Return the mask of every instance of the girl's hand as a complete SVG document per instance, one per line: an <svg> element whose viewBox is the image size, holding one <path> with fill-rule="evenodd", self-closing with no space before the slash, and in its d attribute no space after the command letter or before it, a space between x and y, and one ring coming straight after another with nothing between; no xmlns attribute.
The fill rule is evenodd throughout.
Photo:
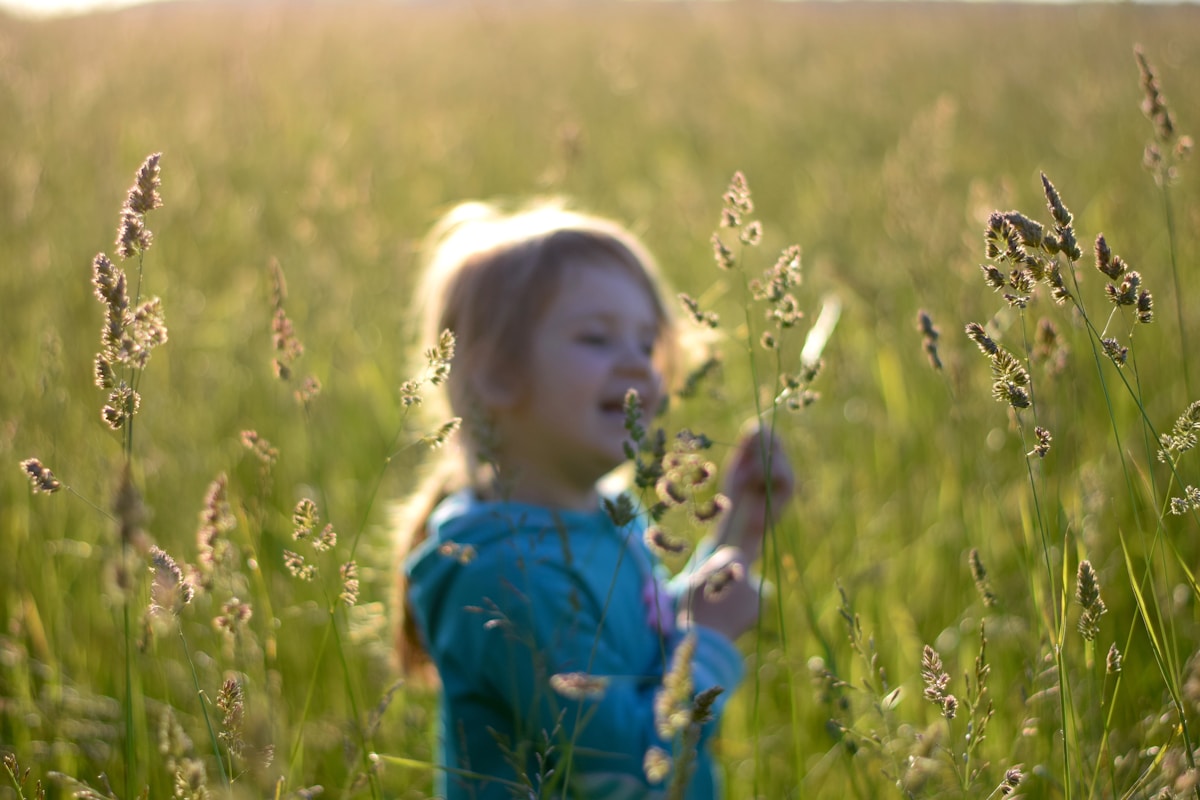
<svg viewBox="0 0 1200 800"><path fill-rule="evenodd" d="M756 424L744 433L726 468L723 490L731 502L731 508L720 524L717 534L717 545L738 547L752 563L761 554L762 538L769 526L776 523L797 489L795 475L778 436Z"/></svg>
<svg viewBox="0 0 1200 800"><path fill-rule="evenodd" d="M759 581L749 574L749 564L743 552L733 547L722 547L711 555L692 575L687 590L681 598L677 622L680 629L700 625L716 630L733 641L753 626L759 617Z"/></svg>

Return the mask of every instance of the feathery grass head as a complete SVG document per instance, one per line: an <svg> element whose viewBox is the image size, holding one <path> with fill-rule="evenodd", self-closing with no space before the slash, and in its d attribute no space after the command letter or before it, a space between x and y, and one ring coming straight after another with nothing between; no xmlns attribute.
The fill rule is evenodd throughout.
<svg viewBox="0 0 1200 800"><path fill-rule="evenodd" d="M1117 339L1110 337L1103 337L1100 343L1105 355L1118 367L1124 367L1127 361L1129 352L1127 347L1121 345Z"/></svg>
<svg viewBox="0 0 1200 800"><path fill-rule="evenodd" d="M999 601L991 588L987 573L979 554L978 549L972 547L968 556L968 562L973 580L983 602L986 607L995 607Z"/></svg>
<svg viewBox="0 0 1200 800"><path fill-rule="evenodd" d="M696 632L689 632L677 646L672 656L670 665L664 676L662 686L656 694L654 701L654 715L657 732L661 738L669 741L688 727L693 722L693 713L692 694L693 690L692 663L697 643Z"/></svg>
<svg viewBox="0 0 1200 800"><path fill-rule="evenodd" d="M732 177L728 188L723 197L724 205L721 220L721 227L737 227L741 225L744 217L749 214L753 213L754 205L746 177L741 171L736 171Z"/></svg>
<svg viewBox="0 0 1200 800"><path fill-rule="evenodd" d="M293 551L287 550L283 550L283 556L284 564L289 573L294 577L302 581L310 582L315 578L317 570L315 566L306 562L305 558L301 555Z"/></svg>
<svg viewBox="0 0 1200 800"><path fill-rule="evenodd" d="M156 546L152 546L149 553L150 569L154 576L151 585L151 598L150 613L152 617L164 614L174 617L179 615L184 607L192 602L195 594L195 589L191 582L185 578L183 571L177 563L167 552Z"/></svg>
<svg viewBox="0 0 1200 800"><path fill-rule="evenodd" d="M654 745L647 749L644 755L643 768L647 781L653 785L657 785L663 783L670 773L672 766L672 759L670 753L661 747Z"/></svg>
<svg viewBox="0 0 1200 800"><path fill-rule="evenodd" d="M1200 401L1195 401L1177 418L1173 425L1170 433L1160 435L1160 449L1158 453L1158 459L1164 462L1168 461L1173 462L1183 453L1195 448L1200 440Z"/></svg>
<svg viewBox="0 0 1200 800"><path fill-rule="evenodd" d="M342 584L342 588L339 594L339 600L349 607L357 604L360 590L359 574L356 560L351 560L342 564L339 570L339 576Z"/></svg>
<svg viewBox="0 0 1200 800"><path fill-rule="evenodd" d="M925 683L924 697L939 708L941 714L948 720L953 719L957 712L958 701L955 696L946 692L950 679L949 674L945 671L939 654L930 645L925 645L922 654L922 677Z"/></svg>
<svg viewBox="0 0 1200 800"><path fill-rule="evenodd" d="M1115 643L1112 643L1107 653L1106 660L1106 673L1110 675L1117 675L1122 672L1123 664L1123 657L1120 650L1117 647Z"/></svg>
<svg viewBox="0 0 1200 800"><path fill-rule="evenodd" d="M1043 458L1047 455L1051 447L1051 443L1053 438L1049 430L1040 426L1035 426L1034 435L1035 433L1036 443L1034 447L1027 455Z"/></svg>
<svg viewBox="0 0 1200 800"><path fill-rule="evenodd" d="M31 482L32 490L34 494L42 493L49 494L59 491L62 487L61 482L56 479L52 471L46 467L36 457L20 461L20 466Z"/></svg>
<svg viewBox="0 0 1200 800"><path fill-rule="evenodd" d="M681 293L677 295L681 304L688 313L689 317L697 324L705 328L714 329L718 327L719 323L719 316L716 312L707 310L701 309L698 301L686 293Z"/></svg>
<svg viewBox="0 0 1200 800"><path fill-rule="evenodd" d="M610 679L604 676L597 676L582 672L572 672L568 673L557 673L550 676L550 684L552 689L561 696L573 700L597 700L602 698L608 689Z"/></svg>
<svg viewBox="0 0 1200 800"><path fill-rule="evenodd" d="M1073 262L1079 261L1082 257L1082 252L1076 239L1073 227L1073 216L1063 202L1057 190L1047 176L1042 172L1041 178L1048 207L1055 222L1055 238L1045 237L1045 242L1065 255Z"/></svg>
<svg viewBox="0 0 1200 800"><path fill-rule="evenodd" d="M722 600L730 586L737 582L745 579L745 566L739 561L729 561L718 569L712 572L705 581L702 590L704 599L716 602Z"/></svg>
<svg viewBox="0 0 1200 800"><path fill-rule="evenodd" d="M464 420L460 417L454 417L442 423L442 424L422 437L421 442L431 448L436 449L445 445L452 435L459 431Z"/></svg>
<svg viewBox="0 0 1200 800"><path fill-rule="evenodd" d="M297 541L309 538L319 524L320 518L318 509L314 501L309 498L302 498L296 505L292 513L293 531L293 539Z"/></svg>
<svg viewBox="0 0 1200 800"><path fill-rule="evenodd" d="M736 257L732 251L721 239L719 234L714 232L711 237L711 241L714 258L718 267L723 270L731 270L737 261Z"/></svg>
<svg viewBox="0 0 1200 800"><path fill-rule="evenodd" d="M1008 796L1017 790L1024 779L1023 765L1018 764L1006 770L1005 776L998 788L998 790L1001 796Z"/></svg>
<svg viewBox="0 0 1200 800"><path fill-rule="evenodd" d="M997 350L991 357L993 380L992 395L998 402L1006 402L1014 409L1018 410L1028 408L1032 402L1029 390L1030 381L1029 374L1019 360L1004 348L993 344Z"/></svg>
<svg viewBox="0 0 1200 800"><path fill-rule="evenodd" d="M284 302L287 296L286 282L279 261L272 259L269 266L272 283L273 314L271 326L274 355L272 362L274 373L280 380L289 380L292 375L294 362L304 354L304 345L295 334L294 327L284 308Z"/></svg>
<svg viewBox="0 0 1200 800"><path fill-rule="evenodd" d="M213 620L213 627L230 637L235 637L241 633L253 615L253 610L251 606L237 597L231 597L230 599L222 603L219 614Z"/></svg>
<svg viewBox="0 0 1200 800"><path fill-rule="evenodd" d="M690 544L686 539L673 535L658 525L652 525L647 527L643 537L646 545L650 550L660 556L677 556L687 552L690 548Z"/></svg>
<svg viewBox="0 0 1200 800"><path fill-rule="evenodd" d="M231 556L233 545L224 535L236 527L236 517L232 514L227 497L228 478L222 472L209 486L205 494L204 505L200 513L200 522L196 536L198 552L198 565L206 580L211 580L213 572L223 564Z"/></svg>
<svg viewBox="0 0 1200 800"><path fill-rule="evenodd" d="M1181 515L1194 511L1200 511L1200 488L1189 485L1184 490L1184 494L1179 497L1173 497L1170 501L1170 510L1172 514Z"/></svg>
<svg viewBox="0 0 1200 800"><path fill-rule="evenodd" d="M154 153L147 157L136 173L134 183L128 191L125 206L137 214L143 214L162 206L163 202L159 190L161 186L160 167L161 153Z"/></svg>
<svg viewBox="0 0 1200 800"><path fill-rule="evenodd" d="M121 311L128 307L128 302L125 273L123 269L116 265L103 253L99 253L93 259L92 282L96 298L108 307L115 307Z"/></svg>
<svg viewBox="0 0 1200 800"><path fill-rule="evenodd" d="M1144 96L1142 103L1142 111L1154 124L1156 136L1162 143L1171 140L1175 132L1172 116L1160 89L1156 74L1148 62L1141 45L1134 45L1134 56L1139 68Z"/></svg>
<svg viewBox="0 0 1200 800"><path fill-rule="evenodd" d="M161 185L160 166L161 153L155 153L148 157L137 170L134 183L128 191L126 199L120 213L120 221L115 245L117 254L124 260L145 253L151 246L154 239L151 231L145 227L145 213L164 205L159 190Z"/></svg>
<svg viewBox="0 0 1200 800"><path fill-rule="evenodd" d="M1099 619L1107 610L1106 606L1100 595L1100 589L1098 577L1089 560L1080 560L1077 573L1076 601L1081 605L1082 611L1078 624L1078 629L1086 641L1093 641L1099 633Z"/></svg>
<svg viewBox="0 0 1200 800"><path fill-rule="evenodd" d="M246 747L242 737L245 712L244 703L244 689L242 683L235 678L229 678L224 681L216 699L216 708L222 712L222 718L218 735L219 741L235 756L240 756Z"/></svg>
<svg viewBox="0 0 1200 800"><path fill-rule="evenodd" d="M979 348L986 356L993 357L999 352L999 348L991 337L987 334L982 326L977 323L972 322L967 324L965 331L968 337L972 339Z"/></svg>
<svg viewBox="0 0 1200 800"><path fill-rule="evenodd" d="M116 240L114 244L117 255L123 259L128 259L146 252L153 245L153 234L145 225L143 215L128 207L124 207L121 211Z"/></svg>

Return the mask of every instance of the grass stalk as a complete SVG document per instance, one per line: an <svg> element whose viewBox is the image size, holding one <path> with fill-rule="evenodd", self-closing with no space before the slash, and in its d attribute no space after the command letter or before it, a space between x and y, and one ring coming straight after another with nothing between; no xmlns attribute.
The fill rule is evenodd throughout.
<svg viewBox="0 0 1200 800"><path fill-rule="evenodd" d="M231 794L232 786L221 751L219 740L208 710L208 698L201 686L199 678L183 629L181 620L176 617L176 625L183 654L188 666L212 750L220 775L222 784L227 794Z"/></svg>

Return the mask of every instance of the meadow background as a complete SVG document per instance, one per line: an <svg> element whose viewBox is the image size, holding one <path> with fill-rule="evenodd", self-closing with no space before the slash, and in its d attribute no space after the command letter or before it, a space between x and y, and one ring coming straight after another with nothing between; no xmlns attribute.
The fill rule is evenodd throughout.
<svg viewBox="0 0 1200 800"><path fill-rule="evenodd" d="M1048 223L1039 172L1048 174L1073 212L1083 253L1080 292L1102 327L1108 313L1089 249L1097 232L1138 271L1156 299L1157 322L1137 329L1131 377L1153 429L1164 433L1200 392L1197 164L1183 164L1166 203L1141 155L1154 130L1143 114L1133 44L1144 46L1183 133L1195 133L1200 102L1200 7L1125 5L458 3L410 6L366 3L181 4L35 23L0 17L0 458L0 750L32 771L22 789L0 772L0 798L28 797L55 770L121 797L171 795L179 771L225 795L204 718L227 676L245 684L244 755L231 766L235 796L283 796L320 784L327 796L423 797L431 791L435 695L395 681L388 619L393 559L387 511L420 477L423 433L441 420L404 416L397 387L414 374L410 296L420 239L446 207L463 199L558 194L629 224L648 241L673 284L722 314L724 369L696 398L674 405L665 423L706 431L721 457L755 405L743 297L736 275L715 269L709 242L733 171L746 173L765 238L744 260L755 274L792 242L805 251L801 305L811 312L832 292L844 305L812 408L777 419L804 486L796 508L781 523L764 568L779 583L758 635L744 639L751 677L730 705L718 749L731 797L989 796L1018 763L1025 797L1114 797L1196 793L1186 754L1195 744L1200 682L1189 659L1198 647L1198 516L1163 514L1167 498L1200 481L1200 467L1185 454L1174 485L1113 365L1095 358L1079 316L1040 297L1018 316L981 279L987 213L1015 208ZM103 313L90 288L92 257L112 250L118 212L139 163L161 150L164 207L151 212L142 294L161 296L171 337L145 369L131 455L148 538L182 562L195 562L198 519L211 480L225 472L240 568L219 591L203 596L139 649L114 577L123 547L108 511L121 474L122 438L105 426L91 372ZM989 363L960 331L975 320L1018 353L1042 316L1054 318L1071 352L1058 376L1035 364L1037 422L1055 435L1047 458L1027 460L1031 415L1017 429L1006 406L991 399ZM324 387L305 410L272 371L272 261L287 277L286 311L307 351L294 367ZM287 574L294 505L308 495L341 536L310 585ZM1107 610L1091 643L1076 632L1075 573L1081 558L1095 566ZM922 695L922 648L936 647L963 707L949 722ZM255 611L236 639L212 628L220 603L238 593ZM34 494L18 462L37 456L75 493ZM362 585L354 608L337 604L337 568L353 543ZM986 700L968 714L984 623L992 719L981 732ZM941 371L929 364L915 320L923 308L940 330ZM138 629L151 576L140 556L127 595ZM239 439L254 429L279 451L269 473ZM997 603L986 607L967 562L976 548ZM159 749L167 709L188 736ZM1124 655L1120 680L1104 664L1110 644Z"/></svg>

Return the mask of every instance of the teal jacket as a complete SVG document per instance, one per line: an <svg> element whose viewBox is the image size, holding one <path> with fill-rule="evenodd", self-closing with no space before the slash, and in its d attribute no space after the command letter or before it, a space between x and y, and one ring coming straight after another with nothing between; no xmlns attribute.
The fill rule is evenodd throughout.
<svg viewBox="0 0 1200 800"><path fill-rule="evenodd" d="M410 608L442 680L440 793L449 798L567 797L599 800L662 797L667 783L650 784L644 773L645 753L655 745L674 755L677 741L663 741L656 729L654 706L673 653L687 633L674 628L676 595L636 524L618 529L603 510L579 513L509 502L481 502L467 491L443 500L429 519L428 538L406 560ZM690 800L716 798L718 786L707 744L726 700L743 678L742 656L724 635L697 625L692 671L694 693L721 686L712 721L705 723L686 796ZM551 676L582 672L605 680L602 694L573 699L551 687ZM533 787L513 793L523 774Z"/></svg>

